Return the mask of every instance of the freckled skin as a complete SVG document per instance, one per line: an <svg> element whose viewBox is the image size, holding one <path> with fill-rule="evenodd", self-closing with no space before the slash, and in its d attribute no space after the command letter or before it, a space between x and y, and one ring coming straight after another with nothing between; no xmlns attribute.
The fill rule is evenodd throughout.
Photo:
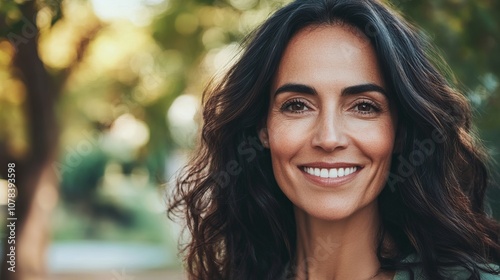
<svg viewBox="0 0 500 280"><path fill-rule="evenodd" d="M265 129L260 130L259 135L261 141L267 145L271 152L273 171L280 188L295 206L296 210L315 218L331 221L345 220L354 215L362 209L376 211L376 199L385 184L388 175L395 138L396 115L387 98L384 94L374 91L364 92L351 95L341 95L342 90L347 87L370 83L385 88L373 47L362 37L356 34L350 27L340 25L308 27L298 32L289 43L279 65L270 94L270 105ZM311 162L326 162L331 163L344 162L353 163L362 167L353 179L346 183L332 187L319 185L307 179L299 167ZM300 92L284 92L274 95L277 89L287 83L301 84L314 88L317 94L308 94ZM295 100L295 103L286 103Z"/></svg>

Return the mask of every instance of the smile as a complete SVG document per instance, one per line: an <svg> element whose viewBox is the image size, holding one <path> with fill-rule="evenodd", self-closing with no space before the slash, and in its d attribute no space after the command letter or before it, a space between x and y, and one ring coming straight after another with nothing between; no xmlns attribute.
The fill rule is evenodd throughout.
<svg viewBox="0 0 500 280"><path fill-rule="evenodd" d="M302 169L305 172L313 176L324 178L337 178L346 176L351 174L355 172L359 168L355 167L333 168L317 168L304 166Z"/></svg>

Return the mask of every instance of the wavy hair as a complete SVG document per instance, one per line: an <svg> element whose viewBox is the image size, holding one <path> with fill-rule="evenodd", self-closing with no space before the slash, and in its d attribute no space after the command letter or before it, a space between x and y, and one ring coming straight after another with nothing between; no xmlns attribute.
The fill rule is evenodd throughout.
<svg viewBox="0 0 500 280"><path fill-rule="evenodd" d="M355 27L366 35L375 50L390 99L398 109L397 143L387 184L378 198L381 224L377 254L382 269L391 271L411 268L418 265L428 279L445 279L445 268L459 266L471 272L471 279L480 279L480 271L499 273L482 265L500 262L499 224L486 214L484 202L488 182L487 157L481 144L473 134L471 126L471 110L466 98L456 90L433 62L434 50L416 29L388 7L374 0L299 0L286 5L277 11L247 38L243 54L220 82L211 84L203 94L203 125L198 149L189 163L183 170L170 199L169 216L184 218L191 237L186 244L181 245L190 279L286 279L293 276L296 245L296 231L292 205L282 192L274 179L269 150L262 148L256 133L266 118L269 101L270 86L287 43L298 30L310 25L329 25L338 22ZM412 263L402 260L410 254L417 254L420 261ZM392 242L390 247L385 241L389 237Z"/></svg>

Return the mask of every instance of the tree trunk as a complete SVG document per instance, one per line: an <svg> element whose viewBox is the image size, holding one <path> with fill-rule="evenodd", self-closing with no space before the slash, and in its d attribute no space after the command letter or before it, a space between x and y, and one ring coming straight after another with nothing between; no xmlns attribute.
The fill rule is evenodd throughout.
<svg viewBox="0 0 500 280"><path fill-rule="evenodd" d="M14 69L24 83L26 90L25 112L28 131L30 150L25 158L16 160L8 150L6 157L0 159L0 168L6 170L8 162L15 163L15 176L17 191L15 210L15 225L16 241L15 245L16 261L15 272L9 271L10 264L5 261L2 264L0 279L18 280L45 279L45 269L45 249L49 239L48 218L57 198L57 180L50 170L51 163L55 156L58 137L58 131L54 111L54 107L57 94L53 91L49 76L38 54L38 31L35 21L36 11L35 1L26 1L20 6L23 17L23 25L19 30L15 30L13 34L17 40L15 44L16 51L13 65ZM4 242L4 253L8 254L12 245Z"/></svg>

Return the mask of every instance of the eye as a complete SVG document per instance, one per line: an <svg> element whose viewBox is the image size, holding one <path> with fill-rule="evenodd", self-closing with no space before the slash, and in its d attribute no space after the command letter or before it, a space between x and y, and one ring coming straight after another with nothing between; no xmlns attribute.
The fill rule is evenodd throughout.
<svg viewBox="0 0 500 280"><path fill-rule="evenodd" d="M360 100L354 105L353 109L358 113L366 115L369 114L373 114L379 112L380 112L380 108L373 102L368 100Z"/></svg>
<svg viewBox="0 0 500 280"><path fill-rule="evenodd" d="M294 99L286 102L281 106L281 111L284 111L294 113L302 113L305 111L311 110L310 109L306 104L305 102L298 99Z"/></svg>

